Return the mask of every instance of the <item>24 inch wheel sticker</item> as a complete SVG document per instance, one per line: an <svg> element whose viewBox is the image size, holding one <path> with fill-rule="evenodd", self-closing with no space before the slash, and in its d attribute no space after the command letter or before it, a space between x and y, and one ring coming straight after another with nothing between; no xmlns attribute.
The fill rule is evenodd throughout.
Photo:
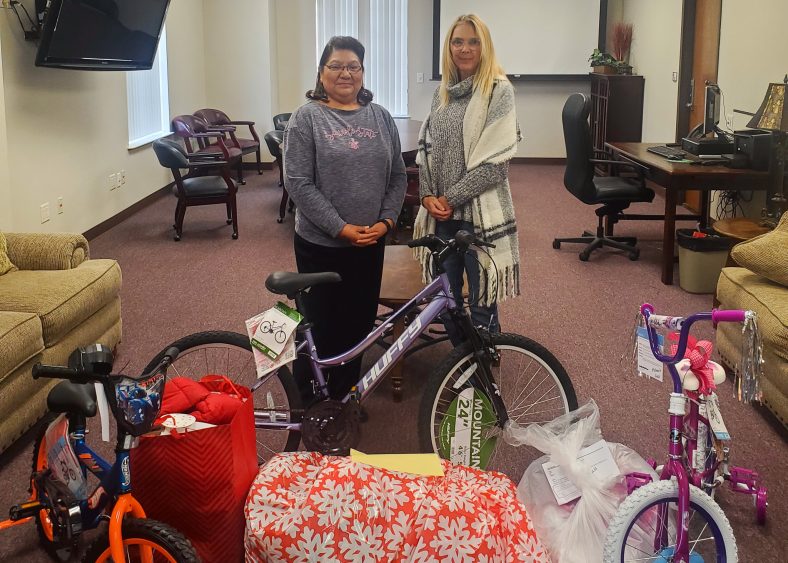
<svg viewBox="0 0 788 563"><path fill-rule="evenodd" d="M472 387L467 387L451 403L440 423L439 432L439 447L441 456L449 459L453 462L481 469L485 469L494 450L497 436L488 436L490 429L496 425L496 417L492 406L487 396L481 391Z"/></svg>

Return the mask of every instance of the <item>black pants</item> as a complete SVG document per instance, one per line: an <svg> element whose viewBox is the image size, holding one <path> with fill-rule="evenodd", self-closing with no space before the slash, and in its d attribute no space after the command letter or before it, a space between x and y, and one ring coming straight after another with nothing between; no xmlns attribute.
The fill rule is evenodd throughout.
<svg viewBox="0 0 788 563"><path fill-rule="evenodd" d="M312 331L318 355L323 358L337 355L350 349L367 335L373 328L377 312L385 249L385 238L380 239L377 244L366 247L326 247L312 243L295 234L294 245L297 266L300 273L312 273L330 271L340 273L342 283L318 285L312 288L305 295L304 304L306 320L313 324ZM360 377L361 359L360 355L356 360L341 366L332 367L324 372L328 374L328 386L331 397L335 399L343 398ZM310 389L311 366L304 353L294 363L294 375L303 392Z"/></svg>

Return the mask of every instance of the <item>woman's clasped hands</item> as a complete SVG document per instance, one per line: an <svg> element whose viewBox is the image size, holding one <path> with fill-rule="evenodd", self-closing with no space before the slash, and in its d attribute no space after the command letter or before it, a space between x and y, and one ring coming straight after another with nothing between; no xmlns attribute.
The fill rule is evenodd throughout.
<svg viewBox="0 0 788 563"><path fill-rule="evenodd" d="M389 230L384 223L381 221L369 226L362 226L350 224L346 224L339 233L338 237L349 242L354 246L360 247L374 245L378 239L385 236Z"/></svg>
<svg viewBox="0 0 788 563"><path fill-rule="evenodd" d="M453 211L445 196L427 196L422 199L422 204L431 216L438 221L444 221L450 219Z"/></svg>

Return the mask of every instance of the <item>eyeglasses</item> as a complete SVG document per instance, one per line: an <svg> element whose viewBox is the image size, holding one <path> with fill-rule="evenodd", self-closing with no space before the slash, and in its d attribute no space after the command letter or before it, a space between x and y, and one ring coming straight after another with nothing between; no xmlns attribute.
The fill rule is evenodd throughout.
<svg viewBox="0 0 788 563"><path fill-rule="evenodd" d="M359 63L355 63L345 64L347 65L334 64L326 65L325 68L334 73L339 73L345 70L352 74L356 74L360 72L363 67Z"/></svg>
<svg viewBox="0 0 788 563"><path fill-rule="evenodd" d="M462 49L467 46L467 48L471 50L475 50L479 49L481 44L480 39L476 38L471 38L466 41L466 40L460 38L452 39L450 43L452 48L458 50Z"/></svg>

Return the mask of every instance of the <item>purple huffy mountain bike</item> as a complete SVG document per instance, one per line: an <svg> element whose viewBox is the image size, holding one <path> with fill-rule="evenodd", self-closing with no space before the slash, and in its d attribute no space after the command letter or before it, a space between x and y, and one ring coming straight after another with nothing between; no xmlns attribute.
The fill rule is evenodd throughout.
<svg viewBox="0 0 788 563"><path fill-rule="evenodd" d="M737 561L737 547L728 519L713 498L714 492L727 480L731 490L752 496L755 505L757 522L764 524L766 515L766 489L758 485L758 474L752 470L729 466L730 438L720 416L715 389L725 378L724 368L708 360L712 345L707 342L696 343L688 332L696 321L711 320L715 325L720 322L745 322L743 364L738 383L739 398L746 401L759 398L758 378L761 362L755 312L739 310L716 310L694 314L685 318L655 315L652 305L644 304L641 310L653 356L668 367L674 387L670 397L670 437L668 461L658 470L661 479L654 483L646 474L631 474L627 476L629 495L620 506L609 526L604 549L604 562L637 561L700 563ZM661 352L657 328L678 331L669 356ZM693 345L688 353L688 341Z"/></svg>

